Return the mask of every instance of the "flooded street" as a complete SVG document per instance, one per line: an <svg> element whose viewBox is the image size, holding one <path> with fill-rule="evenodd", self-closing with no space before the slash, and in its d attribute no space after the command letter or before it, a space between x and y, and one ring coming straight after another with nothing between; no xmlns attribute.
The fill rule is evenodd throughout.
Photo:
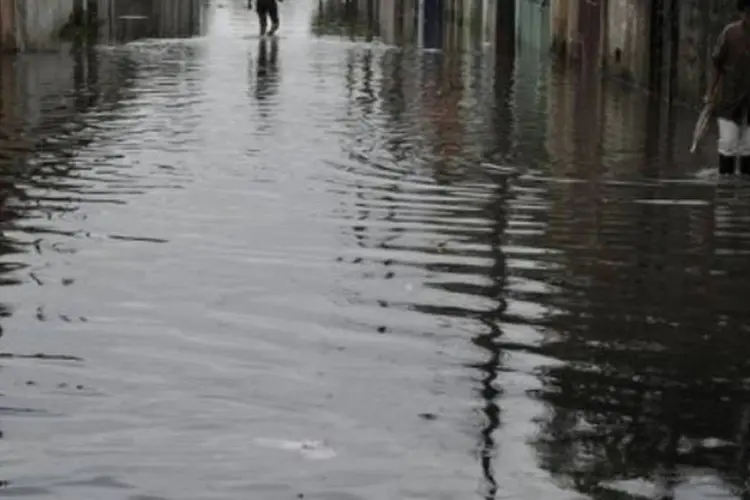
<svg viewBox="0 0 750 500"><path fill-rule="evenodd" d="M584 69L557 68L545 55L503 40L435 51L355 34L360 28L340 10L301 0L284 2L279 39L258 40L256 18L237 0L207 7L203 37L144 41L77 55L49 53L0 58L0 182L2 198L0 253L0 497L106 500L313 499L323 500L472 499L745 499L750 457L750 322L750 182L718 182L702 174L713 162L711 138L697 156L687 154L695 115L685 110L666 110L639 91L616 84L603 85Z"/></svg>

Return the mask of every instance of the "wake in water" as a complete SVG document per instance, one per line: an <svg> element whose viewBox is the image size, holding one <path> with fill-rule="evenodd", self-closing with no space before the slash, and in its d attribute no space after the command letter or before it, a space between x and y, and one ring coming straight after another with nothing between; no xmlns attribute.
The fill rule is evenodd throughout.
<svg viewBox="0 0 750 500"><path fill-rule="evenodd" d="M718 170L714 167L704 167L695 174L695 177L701 180L710 180L715 181L719 180Z"/></svg>

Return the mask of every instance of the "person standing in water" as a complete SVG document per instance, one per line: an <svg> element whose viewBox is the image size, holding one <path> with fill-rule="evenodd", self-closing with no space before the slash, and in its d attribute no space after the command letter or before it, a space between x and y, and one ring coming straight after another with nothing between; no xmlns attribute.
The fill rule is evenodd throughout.
<svg viewBox="0 0 750 500"><path fill-rule="evenodd" d="M719 36L712 55L715 69L713 80L705 97L705 102L714 102L714 113L718 119L719 137L718 145L719 163L719 173L723 175L731 175L735 173L738 161L741 175L750 175L750 4L750 0L737 0L737 8L740 14L740 20L732 22L725 27Z"/></svg>
<svg viewBox="0 0 750 500"><path fill-rule="evenodd" d="M278 3L283 0L256 0L256 11L259 19L260 27L260 36L264 36L267 34L272 37L279 28L279 23ZM252 0L248 0L248 8L252 10ZM271 30L267 32L269 18L271 22Z"/></svg>

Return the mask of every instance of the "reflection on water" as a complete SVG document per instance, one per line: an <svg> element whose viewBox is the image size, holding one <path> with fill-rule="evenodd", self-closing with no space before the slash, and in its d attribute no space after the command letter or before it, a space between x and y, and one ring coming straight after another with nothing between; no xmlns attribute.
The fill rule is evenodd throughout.
<svg viewBox="0 0 750 500"><path fill-rule="evenodd" d="M748 364L747 360L748 184L695 177L702 165L685 153L694 117L659 107L634 90L605 84L586 70L551 65L545 56L516 44L512 25L498 31L491 51L427 51L389 46L353 34L363 26L374 38L378 24L360 20L369 3L283 4L280 38L253 39L255 14L229 0L211 9L207 36L190 40L154 40L72 55L49 54L0 59L0 324L2 335L0 398L2 493L61 498L386 498L748 498ZM371 18L383 22L384 9L373 1Z"/></svg>
<svg viewBox="0 0 750 500"><path fill-rule="evenodd" d="M99 27L100 38L106 41L127 42L143 38L184 38L197 36L205 33L209 3L204 0L161 0L157 2L146 0L111 0L98 6L101 13L99 17L104 20Z"/></svg>
<svg viewBox="0 0 750 500"><path fill-rule="evenodd" d="M313 16L313 33L317 36L337 36L346 37L352 40L361 38L371 42L373 37L377 36L379 20L377 16L376 0L346 0L342 1L318 0L318 7Z"/></svg>
<svg viewBox="0 0 750 500"><path fill-rule="evenodd" d="M263 38L259 42L257 61L255 89L255 96L260 102L272 96L273 92L277 89L279 72L278 61L278 41L275 37L270 40Z"/></svg>

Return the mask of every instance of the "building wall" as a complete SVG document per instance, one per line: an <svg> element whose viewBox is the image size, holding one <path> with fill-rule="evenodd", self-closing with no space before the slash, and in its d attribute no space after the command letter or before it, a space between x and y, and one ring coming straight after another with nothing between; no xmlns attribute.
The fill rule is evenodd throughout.
<svg viewBox="0 0 750 500"><path fill-rule="evenodd" d="M197 35L199 32L199 5L197 0L152 0L152 14L154 21L154 25L156 32L156 36L164 38L182 38Z"/></svg>
<svg viewBox="0 0 750 500"><path fill-rule="evenodd" d="M694 102L704 94L711 70L710 54L716 39L724 25L736 17L734 0L625 0L515 0L518 5L517 27L520 41L551 48L555 53L588 66L599 67L618 77L624 77L634 83L660 91L668 98ZM547 36L537 32L536 27L541 13L548 9Z"/></svg>
<svg viewBox="0 0 750 500"><path fill-rule="evenodd" d="M712 2L706 2L702 0L681 0L679 4L679 25L677 77L677 97L686 100L694 100L700 98L705 92L711 68L710 56L717 37L725 25L737 16L734 0L716 0Z"/></svg>
<svg viewBox="0 0 750 500"><path fill-rule="evenodd" d="M15 0L0 0L0 51L5 50L17 50L17 42L15 28L16 19L15 12Z"/></svg>
<svg viewBox="0 0 750 500"><path fill-rule="evenodd" d="M60 30L68 22L73 11L75 0L46 0L42 1L32 0L17 0L16 23L16 34L18 41L18 48L23 51L52 49L58 46L60 42Z"/></svg>
<svg viewBox="0 0 750 500"><path fill-rule="evenodd" d="M577 7L578 0L550 0L550 13L551 47L553 51L560 54L564 54L568 53L571 42L571 35L575 30L577 22L577 15L573 15L573 7Z"/></svg>
<svg viewBox="0 0 750 500"><path fill-rule="evenodd" d="M649 78L650 46L650 12L651 0L609 0L605 15L606 19L604 41L603 64L612 73L630 80L646 83Z"/></svg>
<svg viewBox="0 0 750 500"><path fill-rule="evenodd" d="M519 40L522 44L531 46L540 49L550 47L552 43L550 25L551 27L550 6L543 4L542 0L516 0L516 21L517 27L516 32Z"/></svg>
<svg viewBox="0 0 750 500"><path fill-rule="evenodd" d="M0 51L40 51L59 48L62 28L71 20L76 5L83 8L95 5L100 25L100 35L103 41L120 40L147 36L173 38L193 36L200 33L200 21L201 5L200 0L0 0ZM141 20L124 18L123 16L144 16Z"/></svg>

